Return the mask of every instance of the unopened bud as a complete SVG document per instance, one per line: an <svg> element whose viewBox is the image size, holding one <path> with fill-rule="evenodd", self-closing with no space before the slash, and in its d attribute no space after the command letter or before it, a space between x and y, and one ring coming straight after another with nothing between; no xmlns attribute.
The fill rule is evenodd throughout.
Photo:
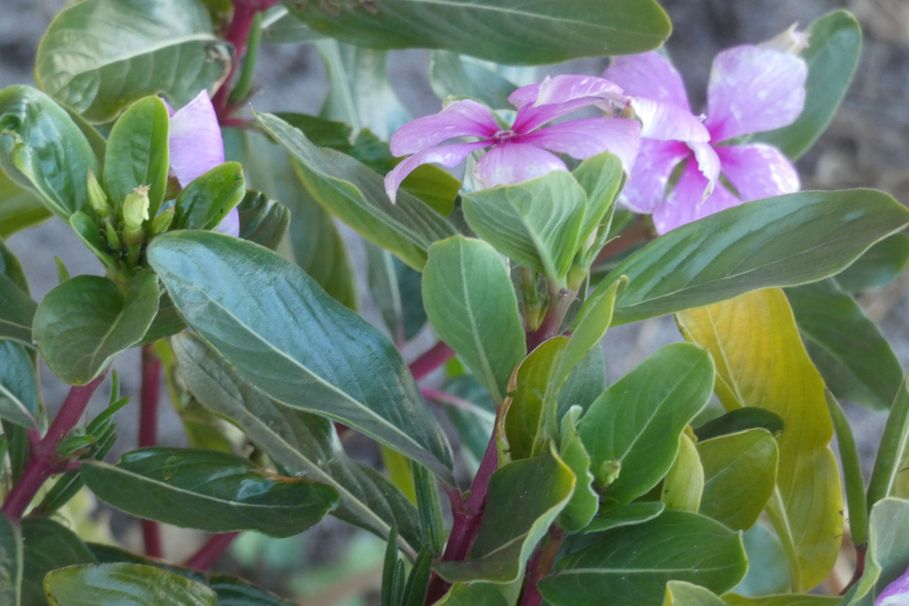
<svg viewBox="0 0 909 606"><path fill-rule="evenodd" d="M175 206L171 206L161 211L152 221L151 230L154 235L158 235L167 231L172 223L175 215Z"/></svg>
<svg viewBox="0 0 909 606"><path fill-rule="evenodd" d="M805 31L799 31L797 28L798 24L794 23L787 29L774 37L759 44L758 47L776 50L788 53L795 55L799 55L803 50L809 46L810 34Z"/></svg>
<svg viewBox="0 0 909 606"><path fill-rule="evenodd" d="M121 242L118 234L111 222L107 221L104 226L105 237L111 250L116 251L120 250L121 246Z"/></svg>
<svg viewBox="0 0 909 606"><path fill-rule="evenodd" d="M603 491L619 477L621 469L621 461L617 460L608 460L603 462L596 474L596 479L595 477L597 488L601 491Z"/></svg>
<svg viewBox="0 0 909 606"><path fill-rule="evenodd" d="M140 186L133 190L126 198L123 203L122 213L123 223L123 236L127 243L130 244L141 242L143 232L142 227L145 221L149 219L149 210L150 202L148 196L148 186Z"/></svg>
<svg viewBox="0 0 909 606"><path fill-rule="evenodd" d="M87 186L89 202L91 208L96 216L103 219L109 216L110 212L110 205L107 196L104 191L93 172L89 171L87 179Z"/></svg>

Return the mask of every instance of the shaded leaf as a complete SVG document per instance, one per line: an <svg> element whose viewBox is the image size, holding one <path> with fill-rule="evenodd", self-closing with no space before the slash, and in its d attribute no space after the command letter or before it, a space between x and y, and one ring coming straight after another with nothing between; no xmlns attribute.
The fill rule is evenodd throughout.
<svg viewBox="0 0 909 606"><path fill-rule="evenodd" d="M909 262L909 234L899 233L888 237L873 246L853 264L835 276L835 281L845 291L854 293L883 288L892 282L906 267Z"/></svg>
<svg viewBox="0 0 909 606"><path fill-rule="evenodd" d="M35 194L27 191L15 183L0 169L0 238L5 238L19 231L38 224L51 217L51 213Z"/></svg>
<svg viewBox="0 0 909 606"><path fill-rule="evenodd" d="M24 562L22 588L22 605L27 606L42 606L47 603L43 584L46 574L52 570L78 564L93 564L95 560L91 552L73 531L47 518L27 518L20 523L24 548Z"/></svg>
<svg viewBox="0 0 909 606"><path fill-rule="evenodd" d="M9 340L0 340L0 417L24 427L37 429L41 412L38 388L37 373L32 357L22 344Z"/></svg>
<svg viewBox="0 0 909 606"><path fill-rule="evenodd" d="M19 528L15 525L4 515L0 513L0 602L12 606L20 606L24 559L22 535Z"/></svg>
<svg viewBox="0 0 909 606"><path fill-rule="evenodd" d="M284 237L291 219L291 215L288 209L282 204L271 199L263 193L254 191L247 191L245 195L237 207L240 221L240 237L268 248L275 249Z"/></svg>
<svg viewBox="0 0 909 606"><path fill-rule="evenodd" d="M435 94L443 101L450 96L462 96L478 100L495 109L511 109L512 106L507 97L518 87L495 71L491 65L444 50L436 50L431 53L430 66L430 83Z"/></svg>

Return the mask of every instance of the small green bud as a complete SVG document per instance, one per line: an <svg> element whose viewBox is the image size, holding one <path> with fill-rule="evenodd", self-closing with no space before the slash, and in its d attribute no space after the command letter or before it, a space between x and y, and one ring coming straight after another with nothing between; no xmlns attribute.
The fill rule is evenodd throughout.
<svg viewBox="0 0 909 606"><path fill-rule="evenodd" d="M598 491L602 492L619 477L621 470L621 461L617 460L608 460L603 462L596 474L595 480Z"/></svg>
<svg viewBox="0 0 909 606"><path fill-rule="evenodd" d="M127 244L131 244L140 243L143 238L143 225L145 221L149 219L149 210L150 202L148 196L149 187L145 186L141 186L134 189L126 198L123 203L122 213L123 225L123 236Z"/></svg>
<svg viewBox="0 0 909 606"><path fill-rule="evenodd" d="M110 221L106 221L104 227L106 239L111 250L116 251L120 250L121 246L121 240L116 230Z"/></svg>
<svg viewBox="0 0 909 606"><path fill-rule="evenodd" d="M167 231L172 223L175 215L175 206L171 206L161 211L152 221L151 228L152 234L157 235L161 234Z"/></svg>
<svg viewBox="0 0 909 606"><path fill-rule="evenodd" d="M111 210L108 198L93 172L89 171L87 179L87 184L89 203L96 216L103 219L109 216Z"/></svg>

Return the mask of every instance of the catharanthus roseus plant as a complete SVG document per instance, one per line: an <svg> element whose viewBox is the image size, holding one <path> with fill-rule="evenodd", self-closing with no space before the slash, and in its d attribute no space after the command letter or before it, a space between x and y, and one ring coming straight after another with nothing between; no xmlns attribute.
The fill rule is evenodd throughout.
<svg viewBox="0 0 909 606"><path fill-rule="evenodd" d="M663 46L671 30L667 15L654 0L297 2L258 0L87 0L67 6L48 26L37 50L35 84L0 89L0 232L11 244L0 243L0 479L0 604L254 605L352 603L523 606L892 606L909 603L909 490L904 473L909 422L909 384L890 344L855 298L896 280L909 256L909 211L889 195L872 189L802 192L795 162L824 132L847 90L860 53L861 30L849 12L835 11L765 42L745 40L715 56L702 115L689 101L682 77ZM331 88L320 115L267 112L255 99L256 59L263 45L277 41L314 45L325 60ZM19 235L49 217L71 230L98 262L95 274L71 276L69 257L29 252L29 265L56 263L59 284L37 297L17 256ZM410 118L384 73L387 54L399 48L432 48L429 76L442 108ZM676 343L636 353L606 336L612 327L673 316ZM887 413L867 480L843 401ZM602 57L597 74L564 67L534 68L580 57ZM313 565L284 550L301 534L321 555ZM122 388L116 371L137 360L139 389ZM45 402L41 389L56 381L68 387L62 402Z"/></svg>

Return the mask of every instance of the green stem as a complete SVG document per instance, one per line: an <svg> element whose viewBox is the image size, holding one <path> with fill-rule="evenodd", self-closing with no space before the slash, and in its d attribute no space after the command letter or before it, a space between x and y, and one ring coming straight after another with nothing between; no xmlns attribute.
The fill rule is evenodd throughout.
<svg viewBox="0 0 909 606"><path fill-rule="evenodd" d="M248 35L247 48L245 57L241 72L237 83L229 95L229 103L232 105L237 105L241 103L249 96L252 86L254 70L258 52L262 37L262 30L263 12L257 12L253 18L252 24Z"/></svg>
<svg viewBox="0 0 909 606"><path fill-rule="evenodd" d="M826 396L828 407L836 433L844 479L849 519L849 527L853 543L858 547L866 544L868 535L868 519L867 506L865 501L864 480L861 469L860 461L853 433L840 404L828 390Z"/></svg>
<svg viewBox="0 0 909 606"><path fill-rule="evenodd" d="M891 407L867 491L867 504L869 511L876 502L888 496L892 489L906 445L909 427L909 385L907 385L908 376L902 382L898 393Z"/></svg>

